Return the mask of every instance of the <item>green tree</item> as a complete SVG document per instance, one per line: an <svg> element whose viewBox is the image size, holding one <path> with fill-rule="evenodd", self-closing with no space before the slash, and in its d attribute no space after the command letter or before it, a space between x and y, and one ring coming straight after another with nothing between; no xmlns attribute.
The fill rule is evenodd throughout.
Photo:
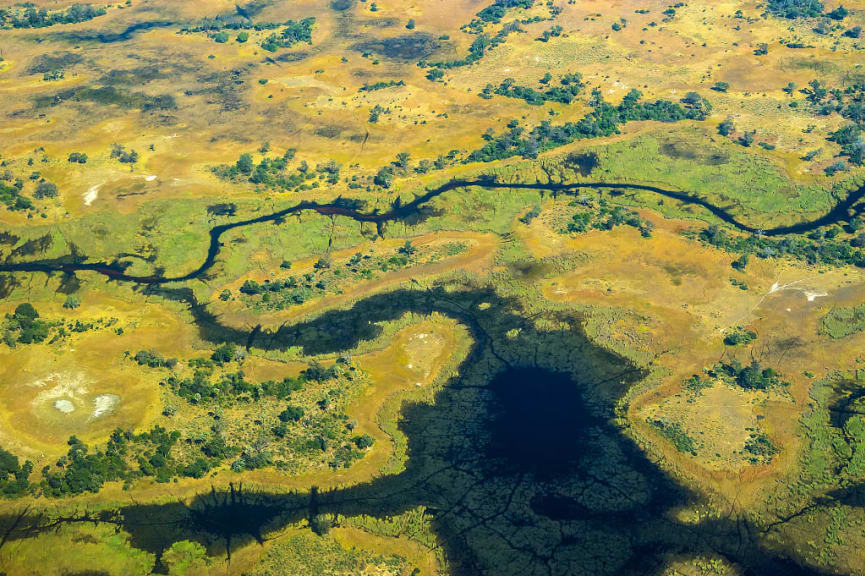
<svg viewBox="0 0 865 576"><path fill-rule="evenodd" d="M254 167L254 163L251 154L247 153L241 154L236 163L237 170L244 174L250 174Z"/></svg>
<svg viewBox="0 0 865 576"><path fill-rule="evenodd" d="M405 255L410 257L417 252L417 248L413 246L411 240L406 240L404 245L399 249L399 252Z"/></svg>
<svg viewBox="0 0 865 576"><path fill-rule="evenodd" d="M164 552L162 556L162 562L168 570L169 576L185 576L191 572L205 568L209 563L209 561L205 547L199 543L186 540L174 542L169 549Z"/></svg>
<svg viewBox="0 0 865 576"><path fill-rule="evenodd" d="M402 170L406 170L408 169L411 156L410 153L405 152L401 152L396 155L396 163L395 161L396 166Z"/></svg>
<svg viewBox="0 0 865 576"><path fill-rule="evenodd" d="M235 345L231 343L224 343L217 348L211 355L211 359L215 362L221 365L232 361L235 359L237 352Z"/></svg>
<svg viewBox="0 0 865 576"><path fill-rule="evenodd" d="M304 411L302 407L288 405L278 416L279 420L284 423L291 422L295 422L300 420L304 416Z"/></svg>
<svg viewBox="0 0 865 576"><path fill-rule="evenodd" d="M31 303L27 302L17 306L14 312L13 317L17 320L28 320L32 321L39 318L39 313Z"/></svg>
<svg viewBox="0 0 865 576"><path fill-rule="evenodd" d="M316 535L323 536L328 534L333 526L333 521L330 516L322 514L318 514L310 519L310 528Z"/></svg>
<svg viewBox="0 0 865 576"><path fill-rule="evenodd" d="M49 182L43 179L37 186L34 192L33 196L40 199L45 198L55 198L58 194L58 190L57 186L53 183Z"/></svg>
<svg viewBox="0 0 865 576"><path fill-rule="evenodd" d="M355 444L359 449L363 450L367 449L371 447L375 444L375 439L367 433L362 435L354 438L353 440Z"/></svg>

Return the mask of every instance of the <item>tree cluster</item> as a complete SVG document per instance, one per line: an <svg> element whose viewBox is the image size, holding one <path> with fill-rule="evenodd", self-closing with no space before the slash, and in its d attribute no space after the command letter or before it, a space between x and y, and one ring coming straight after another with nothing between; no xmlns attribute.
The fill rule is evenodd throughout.
<svg viewBox="0 0 865 576"><path fill-rule="evenodd" d="M50 11L30 5L23 10L7 9L0 9L0 26L16 28L42 28L60 24L68 24L84 22L106 14L105 8L95 8L89 4L76 4L71 5L64 10Z"/></svg>
<svg viewBox="0 0 865 576"><path fill-rule="evenodd" d="M585 85L582 81L582 76L578 73L563 75L560 79L560 85L548 87L542 90L536 90L530 87L521 86L516 84L514 78L507 78L495 89L490 83L478 95L483 98L490 98L492 93L506 97L522 99L530 105L541 105L548 101L570 104L581 92ZM549 83L548 79L540 82L545 85Z"/></svg>
<svg viewBox="0 0 865 576"><path fill-rule="evenodd" d="M630 91L617 107L604 101L600 90L594 89L590 103L594 110L577 122L570 122L556 126L547 121L543 122L526 135L522 127L514 122L510 123L508 131L496 137L490 137L486 145L468 155L467 162L488 162L515 156L534 158L542 151L568 144L576 140L603 137L618 133L620 126L628 122L651 120L665 122L674 122L684 120L705 120L711 109L709 103L698 95L694 98L690 94L680 103L663 100L641 103L642 93L635 89Z"/></svg>
<svg viewBox="0 0 865 576"><path fill-rule="evenodd" d="M274 52L282 48L289 48L300 42L305 42L312 45L312 28L315 22L315 18L310 17L297 21L288 21L284 23L284 28L278 33L274 33L270 35L262 41L261 46L265 51Z"/></svg>

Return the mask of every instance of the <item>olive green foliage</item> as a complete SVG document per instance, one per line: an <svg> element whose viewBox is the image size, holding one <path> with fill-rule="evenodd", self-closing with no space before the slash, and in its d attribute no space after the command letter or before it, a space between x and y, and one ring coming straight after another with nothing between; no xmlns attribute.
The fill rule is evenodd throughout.
<svg viewBox="0 0 865 576"><path fill-rule="evenodd" d="M41 180L37 185L33 194L34 198L40 199L49 198L55 198L58 194L58 189L55 184L44 180Z"/></svg>
<svg viewBox="0 0 865 576"><path fill-rule="evenodd" d="M200 414L199 409L215 415L229 409L236 415L230 422L223 422L217 415L210 425L213 433L202 435L192 427L185 433L195 438L209 467L217 466L228 458L237 456L230 468L236 472L275 465L280 468L300 469L323 461L333 468L348 467L372 445L371 439L353 434L354 425L344 412L354 392L345 385L360 376L346 358L328 367L314 361L296 378L251 382L237 365L243 361L243 356L232 344L223 344L214 353L215 359L194 359L188 362L191 375L172 373L161 383L173 394L184 401L179 411L188 414ZM251 428L245 424L248 418L256 420L256 426ZM173 416L179 410L172 405L169 415Z"/></svg>
<svg viewBox="0 0 865 576"><path fill-rule="evenodd" d="M750 364L743 366L737 361L734 360L729 363L717 364L713 370L714 374L728 379L733 383L747 390L765 390L779 386L786 386L789 384L782 380L780 374L771 368L764 368L754 359Z"/></svg>
<svg viewBox="0 0 865 576"><path fill-rule="evenodd" d="M19 496L27 493L30 489L29 476L33 469L33 465L31 461L26 461L21 465L19 458L10 452L0 447L0 492L5 496Z"/></svg>
<svg viewBox="0 0 865 576"><path fill-rule="evenodd" d="M312 299L329 294L339 293L346 287L362 281L380 278L383 274L435 262L464 252L467 248L466 243L454 242L432 248L417 249L408 242L408 249L404 246L391 254L365 254L359 251L345 261L336 263L325 257L321 258L310 272L266 280L262 283L247 279L239 289L241 301L255 311L287 309L304 303Z"/></svg>
<svg viewBox="0 0 865 576"><path fill-rule="evenodd" d="M724 335L724 344L728 346L736 346L749 344L756 339L757 335L755 332L745 330L740 327L738 327Z"/></svg>
<svg viewBox="0 0 865 576"><path fill-rule="evenodd" d="M153 368L164 367L173 368L177 363L177 358L165 358L157 352L151 351L140 350L131 358L141 366L145 366Z"/></svg>
<svg viewBox="0 0 865 576"><path fill-rule="evenodd" d="M366 84L361 87L358 91L366 91L368 92L380 90L387 88L399 86L404 86L405 82L401 80L397 81L392 80L390 81L382 81L376 82L372 84Z"/></svg>
<svg viewBox="0 0 865 576"><path fill-rule="evenodd" d="M290 147L282 156L270 158L265 156L256 165L251 154L247 153L241 154L234 165L222 165L212 168L213 173L222 179L235 182L247 181L251 183L269 188L296 191L300 191L319 187L320 183L316 179L324 181L329 184L336 184L339 180L341 165L334 161L318 164L313 171L305 161L301 161L292 172L288 170L297 150Z"/></svg>
<svg viewBox="0 0 865 576"><path fill-rule="evenodd" d="M831 19L840 21L847 17L849 11L842 5L826 13L823 2L816 0L768 0L766 4L767 10L775 16L788 19L809 18L815 18L821 16L825 16Z"/></svg>
<svg viewBox="0 0 865 576"><path fill-rule="evenodd" d="M238 43L246 43L249 38L249 31L266 31L277 30L264 38L260 44L263 49L269 52L275 52L283 48L289 48L300 42L312 43L312 30L316 19L311 17L298 20L287 20L283 22L254 22L248 19L239 20L235 18L219 16L209 18L205 18L190 26L183 27L179 32L188 34L205 33L213 40L218 43L226 43L229 39L228 30L239 31L236 39Z"/></svg>
<svg viewBox="0 0 865 576"><path fill-rule="evenodd" d="M330 536L318 536L309 533L285 537L275 540L255 567L248 572L249 576L269 576L275 574L290 576L330 576L340 574L386 574L393 575L410 573L411 569L405 558L395 555L384 555L376 554L360 548L346 549Z"/></svg>
<svg viewBox="0 0 865 576"><path fill-rule="evenodd" d="M270 52L274 52L282 48L289 48L300 42L305 42L312 45L312 27L315 22L315 18L306 18L299 21L287 21L281 31L270 35L262 41L261 45L263 49Z"/></svg>
<svg viewBox="0 0 865 576"><path fill-rule="evenodd" d="M46 496L57 497L99 491L106 481L130 481L146 476L155 477L158 482L166 482L176 475L200 478L211 468L214 462L202 456L194 457L186 461L179 461L172 452L180 438L180 432L170 431L155 425L150 431L136 434L118 429L113 432L104 450L94 450L74 436L69 437L69 453L59 459L54 466L45 466L42 471L41 489Z"/></svg>
<svg viewBox="0 0 865 576"><path fill-rule="evenodd" d="M431 550L435 550L438 545L432 525L433 515L423 506L408 510L400 515L383 518L365 515L337 519L339 524L358 528L370 533L382 536L393 537L405 536L420 543Z"/></svg>
<svg viewBox="0 0 865 576"><path fill-rule="evenodd" d="M603 197L598 200L596 205L594 201L588 198L582 197L571 201L569 206L578 207L579 211L575 212L563 233L580 234L592 229L608 231L620 226L625 225L638 229L643 237L650 237L654 228L652 223L641 218L637 212L620 206L612 205Z"/></svg>
<svg viewBox="0 0 865 576"><path fill-rule="evenodd" d="M865 163L865 138L861 133L865 126L865 82L860 80L849 85L842 89L838 88L830 89L814 78L802 91L806 96L806 100L815 114L821 116L828 116L832 114L837 114L852 122L829 134L828 139L838 144L850 163L858 165Z"/></svg>
<svg viewBox="0 0 865 576"><path fill-rule="evenodd" d="M744 449L746 456L751 464L768 464L777 453L778 449L774 446L769 438L765 433L756 430L751 432L749 437L745 444Z"/></svg>
<svg viewBox="0 0 865 576"><path fill-rule="evenodd" d="M493 93L505 97L522 99L530 105L541 105L548 101L570 104L580 93L585 86L579 73L562 75L559 86L548 87L539 91L532 88L518 85L513 78L506 78L496 89L489 83L478 95L483 98L490 98ZM549 80L542 79L540 83L548 85Z"/></svg>
<svg viewBox="0 0 865 576"><path fill-rule="evenodd" d="M197 571L207 567L210 563L206 549L199 542L184 540L176 542L167 550L162 554L161 559L163 565L167 567L169 576L185 576L190 573L197 573Z"/></svg>
<svg viewBox="0 0 865 576"><path fill-rule="evenodd" d="M545 120L526 134L522 127L515 125L501 135L491 138L486 145L468 155L467 162L487 162L515 156L533 158L543 151L568 144L576 140L603 137L618 133L620 126L629 122L652 120L664 122L675 122L685 120L704 120L711 110L709 103L698 96L699 101L683 99L682 104L664 100L645 103L641 101L642 93L633 88L616 107L604 101L602 93L597 87L593 92L590 103L594 109L578 122L567 122L562 125L554 125Z"/></svg>
<svg viewBox="0 0 865 576"><path fill-rule="evenodd" d="M31 303L23 303L18 306L13 314L6 314L5 321L0 325L4 343L8 346L13 347L19 344L37 344L45 342L52 343L64 340L72 335L97 330L116 327L118 322L117 318L98 318L92 321L71 320L67 321L63 319L49 320L42 319ZM69 305L64 307L71 309L77 306L74 296L72 300L66 299Z"/></svg>
<svg viewBox="0 0 865 576"><path fill-rule="evenodd" d="M807 237L788 236L777 240L758 235L747 235L731 234L725 229L717 225L711 225L694 236L705 243L739 255L753 254L761 258L788 257L814 264L820 263L834 265L850 264L861 267L865 265L865 252L852 241L835 239L836 233L831 233L827 230L813 233Z"/></svg>
<svg viewBox="0 0 865 576"><path fill-rule="evenodd" d="M8 184L0 180L0 201L7 209L15 211L20 210L20 211L32 209L33 205L32 201L21 194L23 187L23 180L18 179L14 184Z"/></svg>
<svg viewBox="0 0 865 576"><path fill-rule="evenodd" d="M844 425L844 433L852 450L848 461L846 470L849 475L860 478L865 477L865 418L859 415L854 415L849 418Z"/></svg>
<svg viewBox="0 0 865 576"><path fill-rule="evenodd" d="M111 159L116 159L120 162L124 163L133 164L137 163L139 158L138 153L134 150L128 150L122 145L115 143L112 147L110 155Z"/></svg>
<svg viewBox="0 0 865 576"><path fill-rule="evenodd" d="M58 105L65 102L89 102L104 106L116 106L126 109L136 109L150 113L177 109L177 103L173 95L167 94L150 95L143 92L133 92L112 86L81 86L62 90L53 95L43 96L36 96L35 101L36 105L41 108Z"/></svg>
<svg viewBox="0 0 865 576"><path fill-rule="evenodd" d="M678 451L696 455L698 446L695 440L682 428L680 424L660 419L648 419L647 422L659 431L659 433L673 444Z"/></svg>
<svg viewBox="0 0 865 576"><path fill-rule="evenodd" d="M57 25L85 22L106 14L106 9L101 7L95 8L90 4L73 4L64 9L53 11L49 11L44 8L38 8L31 4L21 3L9 8L0 9L0 27L23 28L42 28Z"/></svg>
<svg viewBox="0 0 865 576"><path fill-rule="evenodd" d="M834 339L839 339L865 330L865 305L860 305L849 307L836 307L829 311L822 320L821 325L821 332Z"/></svg>
<svg viewBox="0 0 865 576"><path fill-rule="evenodd" d="M684 389L698 396L704 389L713 387L713 381L698 374L695 374L684 381L683 386Z"/></svg>
<svg viewBox="0 0 865 576"><path fill-rule="evenodd" d="M52 326L49 322L40 319L40 315L30 303L25 303L17 306L13 314L7 314L4 326L4 338L7 345L41 343L47 339Z"/></svg>

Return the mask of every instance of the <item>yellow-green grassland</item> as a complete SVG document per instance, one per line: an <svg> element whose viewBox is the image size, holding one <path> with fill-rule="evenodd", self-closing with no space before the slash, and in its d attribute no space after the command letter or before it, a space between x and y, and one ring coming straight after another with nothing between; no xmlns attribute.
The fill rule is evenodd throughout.
<svg viewBox="0 0 865 576"><path fill-rule="evenodd" d="M0 575L253 575L342 576L865 575L865 3L861 0L693 0L677 3L625 0L126 0L113 4L64 0L0 1Z"/></svg>

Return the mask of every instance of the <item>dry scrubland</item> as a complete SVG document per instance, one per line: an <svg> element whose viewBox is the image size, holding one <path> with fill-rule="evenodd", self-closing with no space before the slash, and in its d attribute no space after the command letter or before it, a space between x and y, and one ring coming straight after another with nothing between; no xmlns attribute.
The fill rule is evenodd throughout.
<svg viewBox="0 0 865 576"><path fill-rule="evenodd" d="M818 219L865 182L865 171L833 133L852 122L837 110L822 112L809 82L843 90L865 82L865 39L845 32L865 24L865 3L848 1L846 17L782 18L751 2L517 2L498 19L467 27L489 3L474 0L258 1L244 5L218 0L130 0L86 21L33 28L0 27L0 262L0 356L0 447L33 466L18 474L4 461L0 571L10 574L408 574L535 572L545 552L560 573L615 573L620 549L654 548L663 574L740 574L767 567L753 558L787 559L815 573L864 573L861 490L865 469L865 419L861 415L865 296L859 205L812 229L771 236L772 229ZM600 451L585 475L597 480L588 487L544 479L529 487L479 473L447 459L490 440L479 415L494 414L486 387L497 372L528 365L574 375L594 426L587 440L570 428L554 441ZM537 125L576 122L606 103L625 107L630 90L674 104L695 91L712 106L697 119L638 117L596 137L524 142L519 152L472 156L472 152L527 136ZM623 518L630 505L660 521L663 545L606 525L594 533L596 517ZM585 85L572 100L531 103L503 92L502 82L542 92L575 72ZM225 230L204 270L213 228L263 216L309 201L340 210L308 210ZM312 17L309 38L267 50L269 35ZM249 509L211 505L205 494L232 486L250 493ZM642 492L647 484L670 482L690 497L657 504ZM558 507L556 517L537 503L572 490L602 495ZM413 207L415 197L457 178L482 184L456 187ZM437 474L440 501L411 498ZM480 31L498 41L466 65ZM514 517L483 507L503 499L520 508ZM646 462L617 474L632 446ZM64 13L70 2L38 0L49 14ZM580 533L567 518L575 508L590 527ZM40 262L55 272L13 270L24 262ZM281 512L272 514L254 495L278 499ZM219 27L196 31L203 18L221 16ZM329 508L331 494L361 495ZM379 485L388 497L361 507ZM602 184L650 186L658 190L607 188ZM603 570L580 554L598 551ZM0 8L20 15L26 8L6 2Z"/></svg>

